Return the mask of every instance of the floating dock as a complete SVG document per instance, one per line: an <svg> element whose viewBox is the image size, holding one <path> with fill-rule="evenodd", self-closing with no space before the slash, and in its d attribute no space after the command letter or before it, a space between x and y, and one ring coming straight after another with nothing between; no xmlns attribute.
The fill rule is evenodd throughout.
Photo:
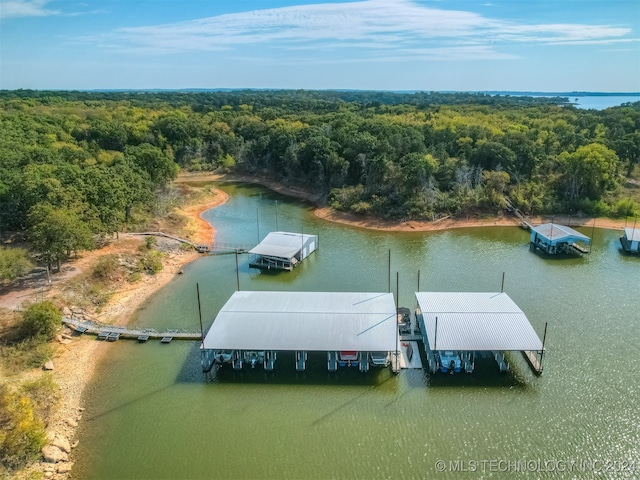
<svg viewBox="0 0 640 480"><path fill-rule="evenodd" d="M424 341L430 372L435 373L439 371L454 373L463 372L472 373L476 354L493 356L501 373L508 371L511 365L505 360L504 352L513 351L523 352L536 375L542 372L541 360L544 352L544 340L540 340L523 311L511 299L506 293L476 292L416 292L419 307L416 315L419 321Z"/></svg>
<svg viewBox="0 0 640 480"><path fill-rule="evenodd" d="M202 334L199 332L188 332L175 329L158 332L152 329L133 329L117 326L106 325L95 322L83 320L82 321L67 317L63 317L62 322L77 333L97 335L97 339L114 342L120 339L133 339L142 343L150 339L158 339L165 343L169 343L172 339L189 340L202 340Z"/></svg>
<svg viewBox="0 0 640 480"><path fill-rule="evenodd" d="M318 239L317 235L309 235L300 233L280 232L271 232L255 247L247 252L256 256L250 263L249 267L258 269L279 271L277 270L290 271L306 258L318 248Z"/></svg>
<svg viewBox="0 0 640 480"><path fill-rule="evenodd" d="M591 245L591 239L570 227L551 223L531 227L530 244L531 251L539 250L549 255L578 253L581 254L588 254L590 250L586 247Z"/></svg>
<svg viewBox="0 0 640 480"><path fill-rule="evenodd" d="M208 371L215 365L229 364L238 371L248 364L252 369L261 363L265 369L274 369L275 352L295 352L296 371L304 371L307 366L307 352L325 352L327 356L327 369L332 372L341 368L356 367L363 372L369 371L371 352L387 352L393 357L398 336L396 324L396 309L392 293L335 292L236 291L230 298L217 315L205 338L202 353L202 371Z"/></svg>
<svg viewBox="0 0 640 480"><path fill-rule="evenodd" d="M640 254L640 227L636 228L634 222L634 227L630 228L628 227L624 229L624 234L620 238L620 240L623 250L628 253Z"/></svg>

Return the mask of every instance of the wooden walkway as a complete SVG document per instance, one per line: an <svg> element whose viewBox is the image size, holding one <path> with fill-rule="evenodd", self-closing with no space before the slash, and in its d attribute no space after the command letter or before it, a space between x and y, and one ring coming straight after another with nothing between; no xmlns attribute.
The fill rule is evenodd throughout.
<svg viewBox="0 0 640 480"><path fill-rule="evenodd" d="M524 214L522 214L516 206L511 202L509 198L504 197L508 211L514 214L520 221L522 227L529 230L533 228L533 225Z"/></svg>
<svg viewBox="0 0 640 480"><path fill-rule="evenodd" d="M529 351L522 351L523 355L528 362L533 371L537 375L541 375L543 368L541 364L541 359L535 352Z"/></svg>
<svg viewBox="0 0 640 480"><path fill-rule="evenodd" d="M63 323L76 332L96 335L99 340L115 341L121 338L128 339L134 339L140 342L144 342L150 339L157 339L164 343L170 343L172 339L181 340L202 340L202 334L199 332L188 332L176 329L172 329L159 332L153 329L132 329L116 326L106 325L96 322L63 317Z"/></svg>
<svg viewBox="0 0 640 480"><path fill-rule="evenodd" d="M200 244L196 244L189 240L181 238L159 231L153 232L131 232L132 235L157 236L161 236L175 240L182 243L190 245L200 253L205 253L212 249L212 246Z"/></svg>

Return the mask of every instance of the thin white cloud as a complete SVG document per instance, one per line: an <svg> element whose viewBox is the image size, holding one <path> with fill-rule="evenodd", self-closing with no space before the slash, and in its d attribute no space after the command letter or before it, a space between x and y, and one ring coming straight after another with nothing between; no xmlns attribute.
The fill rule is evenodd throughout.
<svg viewBox="0 0 640 480"><path fill-rule="evenodd" d="M5 19L27 17L36 17L53 16L72 17L95 14L105 13L107 11L100 9L69 12L63 12L59 10L54 10L46 7L52 0L0 0L0 19ZM75 5L81 8L87 8L89 5L85 3L79 3Z"/></svg>
<svg viewBox="0 0 640 480"><path fill-rule="evenodd" d="M392 47L397 55L409 55L421 51L438 58L450 53L452 58L514 58L499 51L500 47L515 43L544 43L548 44L611 41L628 35L632 30L619 26L572 24L525 24L493 19L473 12L427 7L409 0L364 0L359 2L303 5L229 14L170 24L119 29L103 36L84 39L117 46L128 51L153 52L173 52L226 50L251 46L298 50L302 49L330 51L335 49L374 53Z"/></svg>
<svg viewBox="0 0 640 480"><path fill-rule="evenodd" d="M50 0L2 0L0 3L0 19L26 17L41 16L56 15L60 12L45 8L46 4L50 2Z"/></svg>

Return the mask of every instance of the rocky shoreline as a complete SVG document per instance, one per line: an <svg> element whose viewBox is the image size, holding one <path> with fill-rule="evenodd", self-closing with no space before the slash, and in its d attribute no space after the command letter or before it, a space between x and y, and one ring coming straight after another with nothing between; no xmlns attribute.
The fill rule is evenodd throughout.
<svg viewBox="0 0 640 480"><path fill-rule="evenodd" d="M65 326L54 342L54 356L42 370L49 370L58 389L59 401L46 429L47 445L41 450L42 458L23 469L14 473L16 479L29 479L40 476L47 479L62 480L72 477L74 447L78 446L77 429L84 413L83 400L85 388L90 382L97 368L107 351L103 342L96 341L95 337L79 336ZM89 312L79 307L65 306L64 314L82 317L114 325L126 325L139 307L152 295L168 284L186 265L200 257L197 252L180 248L179 242L163 239L158 241L158 247L165 251L162 270L156 274L144 276L134 285L124 285L114 292L108 304L97 313ZM84 252L82 257L67 265L67 273L52 277L52 285L46 295L49 299L61 295L66 282L84 270L90 271L101 256L125 251L134 251L145 242L143 237L120 233L119 238L111 241L107 247L91 252ZM212 244L215 232L211 225L200 217L203 212L226 202L229 196L215 188L211 195L197 204L182 208L181 213L190 219L189 238L196 243ZM34 293L25 291L0 298L0 306L16 309L16 299L28 298ZM38 371L30 371L27 376L40 375Z"/></svg>

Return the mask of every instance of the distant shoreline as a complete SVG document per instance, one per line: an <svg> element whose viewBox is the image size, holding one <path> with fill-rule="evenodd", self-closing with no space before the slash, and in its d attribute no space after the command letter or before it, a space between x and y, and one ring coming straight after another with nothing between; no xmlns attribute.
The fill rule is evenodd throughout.
<svg viewBox="0 0 640 480"><path fill-rule="evenodd" d="M320 204L318 196L302 190L285 186L273 180L257 175L241 175L205 174L197 173L195 174L181 174L176 181L185 183L216 182L234 182L258 184L281 194L309 201L316 206L314 214L317 218L336 223L372 230L405 232L436 231L459 228L503 226L519 226L520 222L516 217L506 216L495 216L479 218L449 218L432 221L402 220L385 220L374 217L361 216L346 212L341 212L325 205ZM593 227L595 219L595 228L601 228L621 230L625 225L625 220L600 217L582 217L578 218L565 215L532 216L531 220L536 224L552 222L573 227Z"/></svg>

